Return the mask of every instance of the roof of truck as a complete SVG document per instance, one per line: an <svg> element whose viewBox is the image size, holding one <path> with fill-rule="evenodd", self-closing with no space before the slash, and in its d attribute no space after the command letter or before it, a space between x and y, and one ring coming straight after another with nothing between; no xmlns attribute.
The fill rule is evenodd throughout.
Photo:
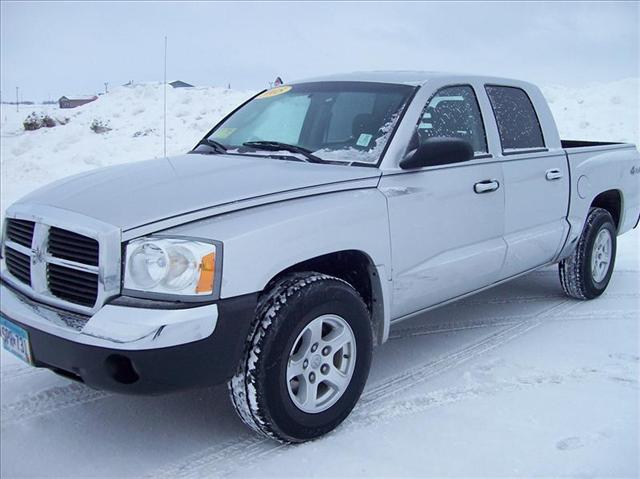
<svg viewBox="0 0 640 479"><path fill-rule="evenodd" d="M426 71L359 71L350 73L334 74L304 79L291 82L292 84L325 81L351 81L372 82L402 84L416 85L421 85L432 78L461 77L494 81L502 81L510 83L516 81L512 79L491 77L482 75L474 75L448 72Z"/></svg>

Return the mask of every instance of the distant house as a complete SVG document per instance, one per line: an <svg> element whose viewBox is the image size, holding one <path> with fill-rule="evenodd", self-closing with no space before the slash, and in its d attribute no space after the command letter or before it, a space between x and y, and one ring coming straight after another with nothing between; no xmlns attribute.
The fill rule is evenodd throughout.
<svg viewBox="0 0 640 479"><path fill-rule="evenodd" d="M92 96L82 96L71 98L65 97L67 96L62 96L58 101L60 108L74 108L91 102L96 100L99 96L94 95Z"/></svg>
<svg viewBox="0 0 640 479"><path fill-rule="evenodd" d="M177 80L172 82L171 82L168 84L174 88L190 88L195 86L179 80Z"/></svg>

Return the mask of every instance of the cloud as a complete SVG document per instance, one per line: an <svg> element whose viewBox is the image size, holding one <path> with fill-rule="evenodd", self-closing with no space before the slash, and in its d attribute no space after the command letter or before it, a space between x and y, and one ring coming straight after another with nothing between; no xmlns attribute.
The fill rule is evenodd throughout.
<svg viewBox="0 0 640 479"><path fill-rule="evenodd" d="M36 100L68 94L98 92L106 80L115 85L130 80L158 80L162 78L163 37L169 35L169 76L198 84L228 84L240 88L262 88L278 74L286 80L341 71L383 69L420 69L471 72L522 78L540 83L563 83L573 85L638 76L640 3L533 2L529 3L483 2L425 3L409 2L303 2L225 3L115 2L107 3L3 2L1 6L1 85L4 92L20 86L25 96Z"/></svg>

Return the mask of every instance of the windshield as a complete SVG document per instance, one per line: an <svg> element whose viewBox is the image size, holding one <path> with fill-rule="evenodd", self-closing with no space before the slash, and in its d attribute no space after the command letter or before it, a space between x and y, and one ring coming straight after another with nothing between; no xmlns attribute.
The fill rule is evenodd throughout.
<svg viewBox="0 0 640 479"><path fill-rule="evenodd" d="M206 141L226 148L228 153L261 153L268 148L271 152L279 150L291 155L304 150L318 159L328 162L337 162L377 164L398 118L414 88L410 86L367 82L316 82L283 86L267 90L239 109L216 127ZM261 141L271 145L260 145Z"/></svg>

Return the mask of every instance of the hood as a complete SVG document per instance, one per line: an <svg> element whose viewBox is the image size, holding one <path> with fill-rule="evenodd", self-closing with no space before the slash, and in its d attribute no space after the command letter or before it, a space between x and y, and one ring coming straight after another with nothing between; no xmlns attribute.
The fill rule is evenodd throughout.
<svg viewBox="0 0 640 479"><path fill-rule="evenodd" d="M126 164L94 170L57 181L22 198L18 203L44 204L76 212L105 222L126 230L145 224L203 209L288 191L354 180L379 177L380 171L374 168L305 163L260 157L248 157L225 155L188 154L180 156Z"/></svg>

